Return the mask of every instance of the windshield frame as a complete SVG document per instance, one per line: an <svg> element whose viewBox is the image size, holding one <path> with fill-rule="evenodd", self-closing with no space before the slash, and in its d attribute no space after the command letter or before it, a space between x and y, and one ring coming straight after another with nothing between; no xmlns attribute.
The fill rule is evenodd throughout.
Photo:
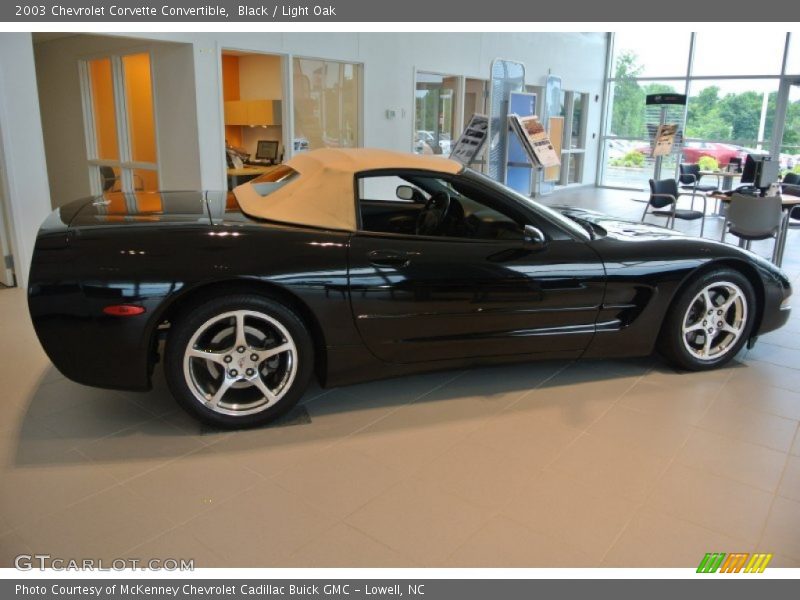
<svg viewBox="0 0 800 600"><path fill-rule="evenodd" d="M558 212L508 187L469 167L465 167L459 174L489 188L494 192L501 194L552 223L557 227L572 237L585 241L591 241L592 237L584 227Z"/></svg>

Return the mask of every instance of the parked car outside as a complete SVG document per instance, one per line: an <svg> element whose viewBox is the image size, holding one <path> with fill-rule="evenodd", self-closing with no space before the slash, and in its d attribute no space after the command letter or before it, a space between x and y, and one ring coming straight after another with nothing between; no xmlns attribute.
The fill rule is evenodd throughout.
<svg viewBox="0 0 800 600"><path fill-rule="evenodd" d="M414 150L416 154L440 154L449 155L451 150L452 142L449 134L443 132L439 134L439 140L438 145L441 151L436 153L433 149L436 144L435 132L426 130L417 130Z"/></svg>
<svg viewBox="0 0 800 600"><path fill-rule="evenodd" d="M715 159L720 167L723 167L729 163L732 158L740 158L743 162L749 151L743 147L730 144L715 142L690 141L685 143L682 149L682 162L692 164L697 163L703 157L710 157ZM650 145L641 145L636 148L637 151L647 156L651 156L652 148Z"/></svg>

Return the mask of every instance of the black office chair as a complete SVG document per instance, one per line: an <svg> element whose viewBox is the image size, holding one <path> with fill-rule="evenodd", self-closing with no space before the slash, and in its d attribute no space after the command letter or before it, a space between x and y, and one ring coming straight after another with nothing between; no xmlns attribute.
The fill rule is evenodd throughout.
<svg viewBox="0 0 800 600"><path fill-rule="evenodd" d="M102 181L102 192L117 191L121 191L121 176L116 175L114 170L112 167L105 165L101 165L99 168L100 174ZM144 188L143 178L134 172L134 187L135 191L142 191ZM118 182L120 186L115 191L114 187Z"/></svg>
<svg viewBox="0 0 800 600"><path fill-rule="evenodd" d="M100 175L102 180L102 188L103 192L111 191L114 186L120 179L115 173L112 167L108 166L99 166Z"/></svg>
<svg viewBox="0 0 800 600"><path fill-rule="evenodd" d="M800 174L792 172L788 172L783 178L782 183L785 186L798 186L797 190L784 188L783 191L795 195L800 195ZM794 206L790 212L790 218L796 220L800 219L800 206ZM792 222L789 226L796 227L800 226L800 223Z"/></svg>
<svg viewBox="0 0 800 600"><path fill-rule="evenodd" d="M695 197L698 192L702 194L707 194L718 191L717 186L711 185L701 185L700 181L702 177L700 173L701 170L699 164L679 164L680 174L679 178L680 184L680 188L692 192L692 208L694 208L694 203Z"/></svg>
<svg viewBox="0 0 800 600"><path fill-rule="evenodd" d="M667 217L667 227L674 229L675 219L688 220L701 220L701 227L700 236L703 237L706 206L706 195L700 194L703 201L703 212L692 209L677 209L678 198L683 195L678 188L678 182L674 179L657 180L649 179L651 194L645 207L641 220L644 221L651 207L656 210L650 210L650 214Z"/></svg>

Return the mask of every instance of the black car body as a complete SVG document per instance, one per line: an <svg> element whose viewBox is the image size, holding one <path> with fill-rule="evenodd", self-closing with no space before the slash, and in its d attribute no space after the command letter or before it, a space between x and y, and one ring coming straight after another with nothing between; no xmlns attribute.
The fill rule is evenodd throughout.
<svg viewBox="0 0 800 600"><path fill-rule="evenodd" d="M178 316L201 298L246 291L275 297L301 317L313 338L316 374L322 385L331 386L420 371L486 363L547 358L612 357L640 356L652 353L671 307L683 289L702 274L721 267L739 272L751 284L756 299L749 339L782 326L789 316L790 281L779 268L747 251L705 239L687 237L664 228L624 221L577 209L561 209L563 217L469 171L442 176L461 179L508 206L535 225L543 240L473 239L364 230L365 220L401 222L404 211L421 211L419 204L363 201L356 231L271 221L246 215L234 197L225 193L181 192L130 195L120 194L74 201L51 214L39 232L30 273L29 308L38 337L54 365L68 378L87 385L147 391L158 356L158 343ZM424 173L417 165L400 169L409 181ZM139 314L122 314L108 308L133 306ZM373 173L396 174L384 166Z"/></svg>

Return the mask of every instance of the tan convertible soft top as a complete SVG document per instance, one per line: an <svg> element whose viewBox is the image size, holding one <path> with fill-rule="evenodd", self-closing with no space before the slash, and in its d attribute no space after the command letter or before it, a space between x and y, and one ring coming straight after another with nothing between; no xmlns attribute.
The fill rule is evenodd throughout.
<svg viewBox="0 0 800 600"><path fill-rule="evenodd" d="M285 179L274 183L269 177L259 178L236 187L233 192L243 212L249 216L282 222L323 228L356 231L357 225L354 180L355 173L385 169L410 169L431 171L444 174L457 174L464 167L458 162L440 157L419 155L384 150L362 149L321 149L300 154L284 163L299 175L293 175L287 169Z"/></svg>

